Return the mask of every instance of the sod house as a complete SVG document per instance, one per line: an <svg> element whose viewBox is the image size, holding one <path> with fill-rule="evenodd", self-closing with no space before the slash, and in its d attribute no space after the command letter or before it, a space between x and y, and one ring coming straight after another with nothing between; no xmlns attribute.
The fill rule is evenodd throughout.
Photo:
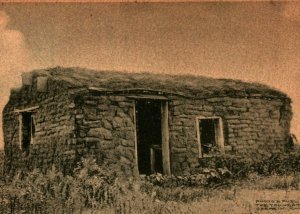
<svg viewBox="0 0 300 214"><path fill-rule="evenodd" d="M54 165L67 172L72 170L75 163L83 157L92 155L108 165L116 166L124 175L149 174L157 172L176 175L188 172L197 166L200 159L226 153L258 159L269 153L280 152L284 150L290 135L291 107L291 99L281 92L260 84L224 79L214 79L205 77L162 75L146 73L137 73L94 71L78 68L67 68L57 67L48 69L34 71L22 74L22 88L11 90L10 98L3 112L3 125L6 157L5 164L6 170L39 168L45 170Z"/></svg>

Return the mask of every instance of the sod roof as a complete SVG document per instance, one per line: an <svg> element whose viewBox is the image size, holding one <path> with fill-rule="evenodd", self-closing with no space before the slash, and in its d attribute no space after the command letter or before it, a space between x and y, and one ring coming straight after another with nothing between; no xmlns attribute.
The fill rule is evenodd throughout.
<svg viewBox="0 0 300 214"><path fill-rule="evenodd" d="M239 80L225 79L218 79L200 76L188 75L179 75L157 74L147 72L141 73L135 73L111 71L99 71L80 68L72 68L56 67L47 69L32 71L33 75L45 75L54 80L64 81L68 85L71 87L97 87L103 90L107 90L112 91L117 90L141 88L179 94L190 97L201 98L217 96L258 96L271 97L288 98L287 95L280 91L262 84L245 82Z"/></svg>

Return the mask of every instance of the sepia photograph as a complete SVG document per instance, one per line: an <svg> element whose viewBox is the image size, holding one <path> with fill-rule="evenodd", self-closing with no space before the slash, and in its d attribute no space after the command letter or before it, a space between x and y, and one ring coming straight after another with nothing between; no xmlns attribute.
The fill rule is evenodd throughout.
<svg viewBox="0 0 300 214"><path fill-rule="evenodd" d="M30 213L69 214L221 214L225 213L248 214L300 214L300 2L292 1L211 0L203 1L132 1L102 0L86 1L0 0L0 214Z"/></svg>

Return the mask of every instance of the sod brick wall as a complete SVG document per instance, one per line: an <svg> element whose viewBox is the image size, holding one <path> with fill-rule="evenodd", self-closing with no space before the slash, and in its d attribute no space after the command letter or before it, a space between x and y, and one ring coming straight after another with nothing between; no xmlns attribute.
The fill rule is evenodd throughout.
<svg viewBox="0 0 300 214"><path fill-rule="evenodd" d="M77 161L84 156L94 156L101 162L110 165L126 176L136 175L138 171L135 158L135 147L134 100L129 98L126 94L103 93L99 94L91 92L84 87L71 88L62 81L48 80L46 92L37 92L36 87L36 81L34 77L32 86L23 86L20 90L12 91L10 99L3 112L3 124L5 147L5 170L12 172L18 169L29 170L35 168L39 168L45 171L53 165L67 173L72 171ZM187 98L182 96L166 94L169 105L169 134L171 169L172 174L181 174L189 172L198 165L199 157L196 117L200 116L205 117L217 116L222 118L225 149L225 153L229 153L254 159L262 158L267 154L284 151L290 133L291 107L289 99L270 97L265 97L258 95L245 97L241 96L236 96L201 98ZM39 106L35 113L35 136L34 143L30 145L30 151L27 156L21 151L19 143L19 119L15 109L24 109L33 106Z"/></svg>

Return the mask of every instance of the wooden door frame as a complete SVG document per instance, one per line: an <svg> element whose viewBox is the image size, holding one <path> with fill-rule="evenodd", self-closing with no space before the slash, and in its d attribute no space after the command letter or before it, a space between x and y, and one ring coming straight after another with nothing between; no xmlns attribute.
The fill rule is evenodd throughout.
<svg viewBox="0 0 300 214"><path fill-rule="evenodd" d="M163 174L167 175L171 175L170 158L170 154L169 133L169 127L168 120L169 122L168 116L169 118L168 107L168 101L163 99L148 99L154 101L159 101L161 104L161 123L162 143L162 160ZM135 98L133 102L134 119L135 129L134 127L135 141L135 163L138 170L138 161L137 134L136 125L137 127L136 114L136 102L142 100L142 99Z"/></svg>

